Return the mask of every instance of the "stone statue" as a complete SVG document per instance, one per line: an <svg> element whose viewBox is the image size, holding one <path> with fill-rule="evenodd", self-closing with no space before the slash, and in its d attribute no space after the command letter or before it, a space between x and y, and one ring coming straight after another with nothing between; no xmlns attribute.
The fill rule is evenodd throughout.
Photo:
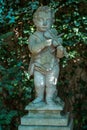
<svg viewBox="0 0 87 130"><path fill-rule="evenodd" d="M48 105L55 105L56 103L57 92L56 87L58 79L59 73L59 59L63 57L63 56L67 56L66 50L62 45L62 38L58 34L56 29L51 27L54 22L54 13L52 9L47 6L41 6L41 8L40 6L34 14L33 19L33 20L36 27L36 31L29 37L29 44L28 46L31 53L31 59L29 67L29 73L30 75L34 75L34 83L35 87L36 97L32 102L33 104L37 104L43 102L44 102ZM59 103L61 99L58 97Z"/></svg>
<svg viewBox="0 0 87 130"><path fill-rule="evenodd" d="M62 39L60 36L62 35L58 35L56 29L52 28L52 25L54 21L54 13L52 9L47 6L42 6L37 9L38 10L34 13L33 20L37 30L29 37L29 44L28 46L31 53L31 59L29 67L29 74L34 76L34 83L35 87L36 95L35 99L25 107L25 110L27 110L28 114L22 117L21 120L21 124L18 129L19 130L45 130L43 129L50 130L73 130L73 120L68 113L63 112L64 110L64 102L57 96L57 92L56 87L58 79L59 73L59 59L66 55L67 58L67 53L65 48L62 45Z"/></svg>

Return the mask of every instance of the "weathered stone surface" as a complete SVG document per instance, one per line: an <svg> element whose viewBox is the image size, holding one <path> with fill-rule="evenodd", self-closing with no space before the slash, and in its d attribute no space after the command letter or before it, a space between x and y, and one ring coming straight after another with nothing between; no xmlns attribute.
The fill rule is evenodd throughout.
<svg viewBox="0 0 87 130"><path fill-rule="evenodd" d="M28 126L30 125L27 126L23 125L19 126L19 129L17 130L73 130L73 120L71 120L69 124L70 125L64 126L50 126L52 125L48 126Z"/></svg>
<svg viewBox="0 0 87 130"><path fill-rule="evenodd" d="M60 111L61 111L59 106L55 105L57 106L50 106L45 104L45 105L44 107L44 103L42 107L35 106L35 107L36 108L32 107L33 106L29 104L26 108L28 111L29 112L28 115L25 116L21 118L21 125L20 125L18 130L45 130L43 129L48 130L73 130L73 122L72 120L69 122L70 119L69 114L68 112L66 115L62 116L60 115Z"/></svg>
<svg viewBox="0 0 87 130"><path fill-rule="evenodd" d="M67 115L63 116L59 115L61 116L53 114L52 116L50 113L50 116L42 114L36 114L36 116L29 116L27 115L21 118L21 124L24 125L44 125L42 126L46 125L51 126L49 125L54 126L67 126L68 122L68 118L69 120L68 116L70 115L66 114Z"/></svg>

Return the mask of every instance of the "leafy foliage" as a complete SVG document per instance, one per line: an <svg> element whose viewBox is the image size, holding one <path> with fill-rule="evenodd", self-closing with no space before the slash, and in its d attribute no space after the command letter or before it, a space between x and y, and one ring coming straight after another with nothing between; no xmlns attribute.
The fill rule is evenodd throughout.
<svg viewBox="0 0 87 130"><path fill-rule="evenodd" d="M25 115L24 107L34 98L33 79L29 77L28 68L30 57L28 47L27 47L29 35L34 32L35 28L33 24L32 17L34 12L38 7L39 5L43 4L47 4L53 8L56 12L55 23L56 24L52 26L57 29L59 34L64 33L62 37L64 42L64 46L66 47L69 54L69 59L63 58L60 62L60 68L61 70L59 79L58 86L59 95L63 98L66 103L66 111L72 111L75 119L74 120L75 128L73 129L80 130L86 130L87 126L86 124L87 122L87 107L86 109L87 104L86 100L87 90L86 91L87 85L87 33L86 35L87 29L87 0L54 0L45 0L47 1L39 0L29 0L31 1L26 0L22 1L23 0L14 0L16 1L8 0L10 1L4 0L0 0L0 55L0 62L1 60L0 71L1 75L0 78L0 123L4 129L8 130L12 129L15 130L20 122L19 123L20 116Z"/></svg>

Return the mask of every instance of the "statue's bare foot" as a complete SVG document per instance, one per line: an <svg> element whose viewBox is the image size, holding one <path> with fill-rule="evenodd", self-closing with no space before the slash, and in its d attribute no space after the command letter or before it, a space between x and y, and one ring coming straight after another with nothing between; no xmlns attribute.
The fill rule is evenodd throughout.
<svg viewBox="0 0 87 130"><path fill-rule="evenodd" d="M51 99L47 99L46 104L47 102L47 105L53 106L57 104Z"/></svg>
<svg viewBox="0 0 87 130"><path fill-rule="evenodd" d="M38 103L43 102L43 99L39 97L38 97L32 101L33 104L37 104Z"/></svg>

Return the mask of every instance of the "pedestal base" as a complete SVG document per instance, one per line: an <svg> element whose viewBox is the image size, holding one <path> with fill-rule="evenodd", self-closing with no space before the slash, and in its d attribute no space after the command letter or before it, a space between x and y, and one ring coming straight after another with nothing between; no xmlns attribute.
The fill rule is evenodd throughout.
<svg viewBox="0 0 87 130"><path fill-rule="evenodd" d="M64 126L50 126L52 125L48 126L40 126L38 125L34 126L35 125L31 126L27 125L29 126L24 125L20 125L18 130L73 130L73 120L71 120L69 124L70 125Z"/></svg>
<svg viewBox="0 0 87 130"><path fill-rule="evenodd" d="M39 107L35 108L28 105L26 108L26 110L30 111L29 112L27 116L26 114L25 116L21 118L21 124L18 129L19 130L73 130L73 121L72 118L71 120L68 112L67 114L63 116L62 117L60 113L62 109L60 106L47 106Z"/></svg>

